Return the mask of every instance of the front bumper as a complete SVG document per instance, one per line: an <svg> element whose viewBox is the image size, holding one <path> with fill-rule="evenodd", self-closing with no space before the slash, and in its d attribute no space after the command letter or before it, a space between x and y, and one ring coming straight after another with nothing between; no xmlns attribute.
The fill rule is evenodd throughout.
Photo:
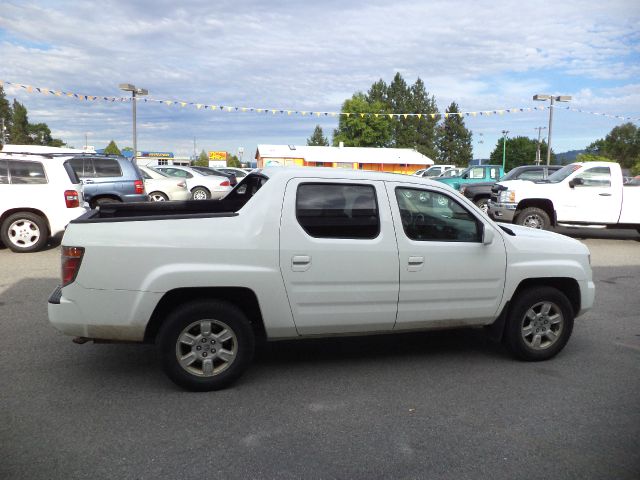
<svg viewBox="0 0 640 480"><path fill-rule="evenodd" d="M581 295L581 306L580 310L576 315L577 318L582 315L591 309L593 305L595 297L595 285L593 281L580 281L579 284Z"/></svg>
<svg viewBox="0 0 640 480"><path fill-rule="evenodd" d="M488 211L489 217L495 221L498 221L512 223L515 216L515 213L517 208L517 204L513 203L496 203L492 201L489 201L488 206Z"/></svg>

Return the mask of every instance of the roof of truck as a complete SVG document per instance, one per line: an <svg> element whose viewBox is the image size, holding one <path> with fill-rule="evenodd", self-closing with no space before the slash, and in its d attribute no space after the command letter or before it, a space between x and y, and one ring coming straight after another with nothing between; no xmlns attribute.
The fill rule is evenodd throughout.
<svg viewBox="0 0 640 480"><path fill-rule="evenodd" d="M411 183L443 187L447 185L439 181L430 180L424 177L418 177L410 175L364 170L357 170L340 168L322 167L274 167L276 166L253 171L263 173L266 177L273 178L283 177L292 178L298 178L302 177L307 178L324 179L322 178L333 179L376 180L381 181Z"/></svg>

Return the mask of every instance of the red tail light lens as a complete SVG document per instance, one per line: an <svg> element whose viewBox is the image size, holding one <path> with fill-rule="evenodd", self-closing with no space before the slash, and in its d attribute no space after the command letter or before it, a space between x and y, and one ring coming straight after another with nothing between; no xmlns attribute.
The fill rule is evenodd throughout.
<svg viewBox="0 0 640 480"><path fill-rule="evenodd" d="M227 180L226 180L222 182L221 181L220 186L226 187L230 186L230 182Z"/></svg>
<svg viewBox="0 0 640 480"><path fill-rule="evenodd" d="M84 252L84 248L80 247L66 247L62 246L62 264L62 285L63 287L72 283L75 279L79 270Z"/></svg>
<svg viewBox="0 0 640 480"><path fill-rule="evenodd" d="M136 194L144 194L145 192L144 185L143 181L139 180L135 180L137 181L134 181L135 191Z"/></svg>
<svg viewBox="0 0 640 480"><path fill-rule="evenodd" d="M64 192L66 207L69 208L75 208L80 206L79 199L79 195L77 191L73 190L67 190Z"/></svg>
<svg viewBox="0 0 640 480"><path fill-rule="evenodd" d="M181 188L186 188L186 182L182 181L178 183L177 186Z"/></svg>

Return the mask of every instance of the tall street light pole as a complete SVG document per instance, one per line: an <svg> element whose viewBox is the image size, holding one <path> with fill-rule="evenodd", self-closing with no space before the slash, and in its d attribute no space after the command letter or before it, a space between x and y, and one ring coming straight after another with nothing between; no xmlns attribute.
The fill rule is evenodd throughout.
<svg viewBox="0 0 640 480"><path fill-rule="evenodd" d="M506 159L506 139L509 132L510 131L504 130L502 131L503 137L503 159L502 166L503 170L505 169Z"/></svg>
<svg viewBox="0 0 640 480"><path fill-rule="evenodd" d="M572 100L572 96L556 96L545 94L537 94L533 96L533 101L543 101L550 100L549 117L548 135L547 158L547 165L550 165L551 145L552 127L553 117L554 103L555 101L564 102L568 102Z"/></svg>
<svg viewBox="0 0 640 480"><path fill-rule="evenodd" d="M540 126L535 128L534 129L534 130L538 130L537 151L536 149L536 165L540 165L541 163L541 153L540 149L541 141L541 131L548 128Z"/></svg>
<svg viewBox="0 0 640 480"><path fill-rule="evenodd" d="M137 156L137 137L136 122L137 124L136 116L137 96L141 96L148 95L148 91L142 88L138 88L134 85L125 83L118 86L122 90L131 92L132 96L132 106L133 128L133 158L132 160L135 165L137 162L136 158Z"/></svg>

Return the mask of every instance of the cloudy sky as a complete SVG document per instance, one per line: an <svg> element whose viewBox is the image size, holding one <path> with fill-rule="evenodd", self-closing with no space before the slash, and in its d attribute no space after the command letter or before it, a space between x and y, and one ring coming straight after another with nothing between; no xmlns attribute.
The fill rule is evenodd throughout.
<svg viewBox="0 0 640 480"><path fill-rule="evenodd" d="M103 0L99 2L4 0L0 6L0 80L90 95L119 96L118 83L128 82L149 90L150 98L209 104L314 111L339 111L343 101L381 78L389 82L397 71L411 84L420 76L442 111L455 100L463 112L539 106L531 97L537 93L573 95L572 108L638 118L640 113L640 3L636 0L595 0L546 2L389 0L264 1L224 0ZM245 150L245 158L254 156L257 143L304 144L318 122L329 136L338 123L336 118L215 111L150 103L138 104L138 149L159 150L191 155L195 138L197 150ZM47 122L55 135L73 146L83 146L87 134L89 144L101 148L112 138L122 147L131 144L131 105L127 103L83 102L63 97L37 95L5 84L6 95L27 104L31 122ZM474 134L474 157L487 158L505 128L513 135L536 137L535 127L548 125L548 114L545 110L465 119ZM622 120L556 109L552 142L555 152L578 149L603 136Z"/></svg>

